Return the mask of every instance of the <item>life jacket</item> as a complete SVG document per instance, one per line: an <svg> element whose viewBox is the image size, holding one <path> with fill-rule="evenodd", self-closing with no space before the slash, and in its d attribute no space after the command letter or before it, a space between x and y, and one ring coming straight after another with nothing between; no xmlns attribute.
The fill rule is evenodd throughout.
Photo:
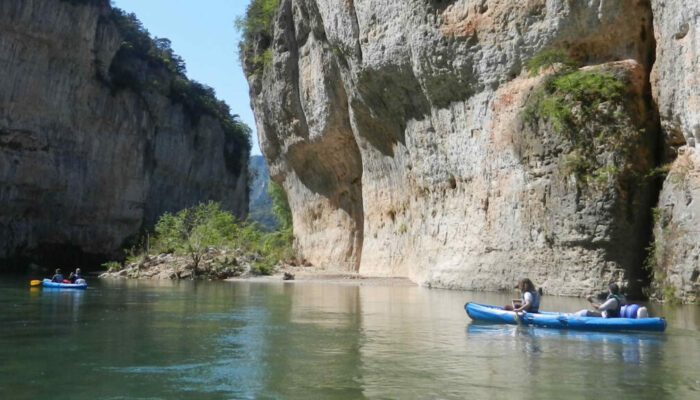
<svg viewBox="0 0 700 400"><path fill-rule="evenodd" d="M52 278L52 282L54 282L61 283L63 280L64 279L62 274L57 274Z"/></svg>
<svg viewBox="0 0 700 400"><path fill-rule="evenodd" d="M616 299L617 303L616 308L611 310L607 310L606 313L606 318L619 318L621 317L620 313L622 306L622 297L618 295L612 294L610 294L606 299L606 301L612 298Z"/></svg>
<svg viewBox="0 0 700 400"><path fill-rule="evenodd" d="M525 304L526 300L525 302L524 294L528 292L532 295L532 300L529 309L526 311L529 313L539 313L540 297L539 292L536 290L528 290L530 291L523 292L522 304Z"/></svg>

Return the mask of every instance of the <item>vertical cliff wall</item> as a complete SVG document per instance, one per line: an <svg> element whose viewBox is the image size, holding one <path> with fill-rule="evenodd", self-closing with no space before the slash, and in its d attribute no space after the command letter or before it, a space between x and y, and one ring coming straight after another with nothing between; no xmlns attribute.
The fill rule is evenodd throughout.
<svg viewBox="0 0 700 400"><path fill-rule="evenodd" d="M38 259L46 263L86 261L117 255L121 246L165 211L175 211L202 201L214 200L243 218L247 213L247 164L249 145L231 136L219 120L205 114L197 117L159 89L119 87L112 81L115 59L124 39L117 27L108 1L4 0L0 2L0 204L0 259ZM162 70L153 69L162 85L168 87L174 78ZM153 67L144 62L142 73Z"/></svg>
<svg viewBox="0 0 700 400"><path fill-rule="evenodd" d="M646 176L658 163L658 120L648 81L656 53L651 3L644 1L467 0L429 1L353 0L341 2L322 0L280 0L271 36L247 42L245 59L262 150L270 165L271 176L287 189L294 216L294 232L301 255L315 264L373 275L406 276L424 285L492 290L510 289L519 277L529 276L551 294L579 295L603 289L608 282L619 282L638 295L647 278L642 266L651 231L651 211L658 191ZM538 74L528 74L525 62L550 49L561 49L581 67L560 80L563 65L555 63ZM584 99L587 85L575 85L589 79L621 86L614 96ZM547 98L557 98L559 106L547 108Z"/></svg>
<svg viewBox="0 0 700 400"><path fill-rule="evenodd" d="M657 43L656 60L651 79L655 99L658 104L669 172L663 186L658 205L650 265L656 276L655 290L658 297L677 297L686 301L696 301L700 286L700 156L697 147L700 141L700 2L676 2L661 0L653 0L655 35Z"/></svg>

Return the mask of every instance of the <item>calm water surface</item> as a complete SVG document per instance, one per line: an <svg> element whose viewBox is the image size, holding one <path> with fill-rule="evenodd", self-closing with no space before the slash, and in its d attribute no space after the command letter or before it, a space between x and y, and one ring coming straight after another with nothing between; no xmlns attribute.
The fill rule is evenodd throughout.
<svg viewBox="0 0 700 400"><path fill-rule="evenodd" d="M364 286L323 283L180 282L91 281L88 291L29 290L26 279L0 277L0 399L170 399L185 398L208 399L538 399L700 399L700 307L674 307L650 306L652 314L666 316L670 326L664 334L615 334L564 332L534 328L472 324L463 309L466 301L505 304L511 296L500 294L435 290L409 286ZM543 308L574 311L588 305L580 299L543 297Z"/></svg>

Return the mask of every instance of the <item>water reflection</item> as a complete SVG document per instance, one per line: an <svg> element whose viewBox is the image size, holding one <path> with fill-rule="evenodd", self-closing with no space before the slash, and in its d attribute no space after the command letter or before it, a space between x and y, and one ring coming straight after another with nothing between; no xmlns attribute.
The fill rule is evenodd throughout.
<svg viewBox="0 0 700 400"><path fill-rule="evenodd" d="M468 338L479 340L498 340L505 337L515 339L511 342L527 354L534 354L545 351L552 353L552 349L543 348L543 344L550 346L567 346L576 350L576 351L558 355L580 360L597 360L607 362L642 363L659 355L661 347L666 340L666 336L661 333L618 333L574 331L538 328L530 326L517 326L470 323L467 328Z"/></svg>
<svg viewBox="0 0 700 400"><path fill-rule="evenodd" d="M471 323L463 308L464 301L504 304L510 295L436 290L402 286L356 286L307 283L97 281L87 292L10 290L0 291L0 304L5 310L0 319L0 398L53 398L54 388L79 376L90 376L93 383L71 398L278 398L282 399L441 398L599 398L641 399L692 398L700 389L695 371L700 370L700 339L695 322L697 308L661 308L656 311L669 317L669 329L664 334L644 334L565 331L525 327ZM570 310L581 309L586 303L579 299L545 297L547 309Z"/></svg>

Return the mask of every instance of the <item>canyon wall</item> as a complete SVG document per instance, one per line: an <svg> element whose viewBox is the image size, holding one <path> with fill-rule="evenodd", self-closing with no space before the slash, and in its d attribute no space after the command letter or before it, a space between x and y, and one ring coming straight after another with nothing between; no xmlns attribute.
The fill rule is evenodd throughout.
<svg viewBox="0 0 700 400"><path fill-rule="evenodd" d="M425 286L509 291L520 277L528 276L549 294L578 295L604 291L610 281L623 285L631 296L641 296L650 279L645 264L661 184L655 174L663 163L676 159L673 150L692 158L687 140L697 125L697 14L669 1L459 0L406 1L376 0L281 0L270 31L245 44L244 67L247 71L262 151L269 163L272 178L286 187L293 213L296 244L303 258L328 268L381 276L405 276ZM545 68L528 71L527 62L554 49L564 53L579 68L565 73L568 61L551 62ZM622 85L619 95L601 94L601 98L584 98L589 86ZM671 183L673 171L663 185L662 204L676 202L680 194ZM682 249L698 249L692 234L676 233L685 239L669 239ZM695 216L692 209L674 208L672 212ZM697 185L688 184L692 193L697 194Z"/></svg>
<svg viewBox="0 0 700 400"><path fill-rule="evenodd" d="M108 1L4 0L0 2L0 200L0 259L33 260L50 266L66 262L92 262L120 255L120 248L165 211L175 211L203 201L214 200L244 219L247 213L247 163L249 146L231 137L218 120L206 114L196 118L180 104L157 90L116 87L111 78L116 55L124 39L116 25ZM164 83L173 77L158 70Z"/></svg>
<svg viewBox="0 0 700 400"><path fill-rule="evenodd" d="M668 173L658 202L654 232L655 241L652 246L651 262L655 275L655 295L660 298L675 297L689 302L697 300L697 294L700 289L700 153L697 147L700 141L700 2L676 2L665 0L652 0L657 45L656 60L651 78L655 99L658 105L665 148Z"/></svg>

